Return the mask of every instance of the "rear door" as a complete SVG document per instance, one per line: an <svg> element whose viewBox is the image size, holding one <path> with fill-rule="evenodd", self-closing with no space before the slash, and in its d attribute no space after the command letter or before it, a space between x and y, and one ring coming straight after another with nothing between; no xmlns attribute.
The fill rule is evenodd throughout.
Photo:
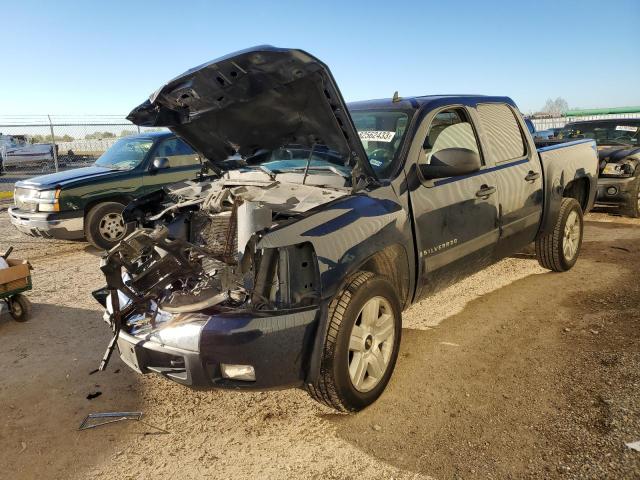
<svg viewBox="0 0 640 480"><path fill-rule="evenodd" d="M410 196L416 228L416 238L420 268L417 298L422 297L484 267L491 262L494 249L498 240L498 213L496 176L491 170L491 165L483 161L480 170L470 174L425 181L419 172L421 164L428 164L432 155L437 151L448 148L464 148L475 152L482 157L476 130L466 106L444 107L427 117L424 125L419 128L415 141L421 142L419 154L413 169L408 174L412 186Z"/></svg>
<svg viewBox="0 0 640 480"><path fill-rule="evenodd" d="M143 178L144 189L146 193L157 190L166 185L186 180L193 180L201 170L201 163L199 155L188 145L182 139L175 137L170 137L159 142L155 147L148 160L147 170ZM153 163L156 158L167 158L169 167L158 170L154 168Z"/></svg>
<svg viewBox="0 0 640 480"><path fill-rule="evenodd" d="M500 239L497 252L500 257L514 253L535 239L541 219L543 205L542 172L536 149L527 140L524 130L526 128L518 112L511 106L505 103L484 103L477 106L479 124L486 156L495 166L500 214Z"/></svg>

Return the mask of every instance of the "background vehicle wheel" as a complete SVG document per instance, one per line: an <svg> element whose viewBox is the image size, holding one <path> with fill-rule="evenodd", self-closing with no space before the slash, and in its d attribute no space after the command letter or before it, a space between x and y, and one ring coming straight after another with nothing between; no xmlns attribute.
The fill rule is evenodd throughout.
<svg viewBox="0 0 640 480"><path fill-rule="evenodd" d="M28 320L31 310L31 303L26 296L21 294L17 294L9 300L9 310L11 315L16 321L21 322Z"/></svg>
<svg viewBox="0 0 640 480"><path fill-rule="evenodd" d="M104 202L93 207L86 216L85 221L85 235L88 241L97 248L107 250L113 247L133 230L134 226L132 223L125 224L122 215L124 205L117 202Z"/></svg>
<svg viewBox="0 0 640 480"><path fill-rule="evenodd" d="M346 288L330 304L328 331L321 362L319 378L315 384L306 386L310 394L316 400L340 411L358 411L373 403L383 392L393 371L398 353L401 336L401 308L395 290L388 281L369 272L361 272L352 277Z"/></svg>
<svg viewBox="0 0 640 480"><path fill-rule="evenodd" d="M583 233L583 214L579 203L574 198L563 198L558 217L553 232L535 239L536 254L539 264L545 268L558 272L563 272L571 269L576 262L581 248Z"/></svg>
<svg viewBox="0 0 640 480"><path fill-rule="evenodd" d="M640 218L640 176L636 178L630 191L630 198L626 206L622 208L622 213L633 218Z"/></svg>

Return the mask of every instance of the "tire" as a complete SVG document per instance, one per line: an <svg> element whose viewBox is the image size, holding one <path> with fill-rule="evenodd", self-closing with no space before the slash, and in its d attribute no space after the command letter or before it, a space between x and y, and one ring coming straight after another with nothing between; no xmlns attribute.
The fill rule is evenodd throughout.
<svg viewBox="0 0 640 480"><path fill-rule="evenodd" d="M329 308L328 330L322 355L319 376L315 384L307 385L307 390L313 399L341 412L352 412L361 410L374 402L383 392L392 374L397 357L401 338L401 307L393 286L385 279L368 272L360 272L352 277L344 290L335 297Z"/></svg>
<svg viewBox="0 0 640 480"><path fill-rule="evenodd" d="M628 202L622 209L623 214L633 218L640 218L640 175L635 180L630 190L630 198Z"/></svg>
<svg viewBox="0 0 640 480"><path fill-rule="evenodd" d="M101 250L108 250L115 246L124 238L133 231L134 223L124 224L121 214L124 208L124 204L117 202L105 202L96 205L87 213L85 220L85 235L89 243Z"/></svg>
<svg viewBox="0 0 640 480"><path fill-rule="evenodd" d="M31 303L25 295L19 294L15 294L9 301L9 310L11 315L15 321L19 322L23 322L27 321L30 315L31 311Z"/></svg>
<svg viewBox="0 0 640 480"><path fill-rule="evenodd" d="M583 235L583 213L580 205L574 198L562 198L559 214L552 232L548 234L539 236L536 240L535 244L536 256L540 265L545 268L557 272L567 271L575 265L580 252Z"/></svg>

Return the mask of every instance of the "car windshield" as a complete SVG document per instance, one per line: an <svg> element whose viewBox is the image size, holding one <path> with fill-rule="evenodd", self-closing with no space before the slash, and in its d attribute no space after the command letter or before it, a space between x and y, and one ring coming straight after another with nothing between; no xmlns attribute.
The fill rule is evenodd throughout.
<svg viewBox="0 0 640 480"><path fill-rule="evenodd" d="M361 110L350 112L371 165L379 178L386 178L391 174L406 132L409 121L409 115L406 111L394 110Z"/></svg>
<svg viewBox="0 0 640 480"><path fill-rule="evenodd" d="M245 160L240 160L243 165L260 169L269 174L288 172L305 172L309 163L308 174L332 172L349 179L351 175L351 168L346 165L340 154L323 145L316 145L311 147L293 144L284 146L270 151L260 151ZM231 164L239 160L239 158L229 157Z"/></svg>
<svg viewBox="0 0 640 480"><path fill-rule="evenodd" d="M123 170L130 170L138 166L143 160L153 144L153 140L146 138L124 138L117 141L102 155L98 159L94 165L112 169Z"/></svg>
<svg viewBox="0 0 640 480"><path fill-rule="evenodd" d="M640 145L640 122L636 121L628 121L622 120L611 122L584 122L569 124L564 127L558 136L563 139L574 139L587 138L594 139L598 145Z"/></svg>
<svg viewBox="0 0 640 480"><path fill-rule="evenodd" d="M377 175L381 178L387 177L391 172L406 131L409 115L403 111L367 111L350 112L370 163ZM247 166L261 169L270 174L295 171L304 172L309 164L308 174L325 173L330 172L351 179L351 168L338 152L334 151L323 145L317 145L312 148L307 146L297 145L286 145L271 151L260 151L245 160ZM238 161L232 157L228 161Z"/></svg>

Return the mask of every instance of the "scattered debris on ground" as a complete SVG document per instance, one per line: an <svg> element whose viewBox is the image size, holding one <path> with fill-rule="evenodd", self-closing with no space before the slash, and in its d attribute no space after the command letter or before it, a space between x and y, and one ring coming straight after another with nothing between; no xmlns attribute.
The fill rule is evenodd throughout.
<svg viewBox="0 0 640 480"><path fill-rule="evenodd" d="M129 420L141 421L142 416L142 412L106 412L102 413L93 413L86 416L80 425L79 430L83 430L90 429L113 423Z"/></svg>

